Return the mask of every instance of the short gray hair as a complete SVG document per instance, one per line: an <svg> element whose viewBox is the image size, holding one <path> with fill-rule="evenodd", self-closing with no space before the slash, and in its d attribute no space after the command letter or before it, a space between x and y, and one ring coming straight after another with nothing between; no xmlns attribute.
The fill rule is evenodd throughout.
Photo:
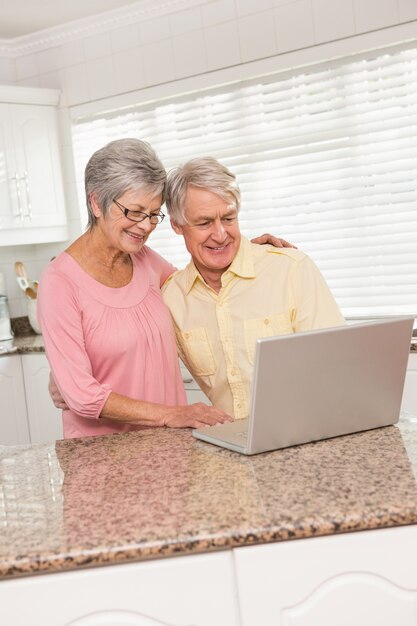
<svg viewBox="0 0 417 626"><path fill-rule="evenodd" d="M93 192L104 215L107 215L113 200L123 195L126 191L142 189L147 192L155 192L155 195L164 193L166 181L166 172L164 167L149 143L133 138L127 138L112 141L94 153L89 160L85 169L85 190L88 215L88 224L86 228L90 229L96 224L97 219L93 212L90 199Z"/></svg>
<svg viewBox="0 0 417 626"><path fill-rule="evenodd" d="M165 195L165 201L168 213L174 222L181 225L185 223L185 210L184 205L188 186L205 189L219 196L225 200L230 201L235 205L238 211L240 207L240 191L234 174L225 166L212 157L202 157L189 160L184 164L171 170L168 174Z"/></svg>

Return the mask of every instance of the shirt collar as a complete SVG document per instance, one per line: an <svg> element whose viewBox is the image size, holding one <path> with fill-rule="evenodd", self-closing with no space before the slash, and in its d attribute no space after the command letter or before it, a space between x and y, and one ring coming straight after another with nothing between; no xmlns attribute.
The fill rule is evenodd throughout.
<svg viewBox="0 0 417 626"><path fill-rule="evenodd" d="M252 244L245 237L241 237L241 241L238 252L228 270L226 270L225 274L232 273L242 278L253 278L256 276L253 258ZM191 260L184 270L184 287L187 295L192 288L195 282L199 280L205 285L206 284L195 266L194 262Z"/></svg>

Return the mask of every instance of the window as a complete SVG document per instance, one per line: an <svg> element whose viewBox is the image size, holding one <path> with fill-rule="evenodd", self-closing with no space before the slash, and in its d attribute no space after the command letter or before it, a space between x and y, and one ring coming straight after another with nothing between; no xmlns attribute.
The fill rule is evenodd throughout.
<svg viewBox="0 0 417 626"><path fill-rule="evenodd" d="M290 73L237 83L213 90L184 95L167 100L75 121L73 128L74 151L80 185L85 164L93 151L116 138L135 136L151 142L167 169L194 156L210 154L226 164L237 176L242 194L240 221L242 233L250 237L268 231L288 239L310 255L322 271L345 315L349 317L417 313L417 50L413 48L370 53L366 56L341 60ZM180 237L174 234L166 219L152 235L151 246L180 268L189 259Z"/></svg>

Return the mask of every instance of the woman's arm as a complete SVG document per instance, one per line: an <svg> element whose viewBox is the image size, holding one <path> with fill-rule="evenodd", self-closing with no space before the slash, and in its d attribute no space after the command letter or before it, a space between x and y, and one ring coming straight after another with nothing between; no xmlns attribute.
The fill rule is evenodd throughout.
<svg viewBox="0 0 417 626"><path fill-rule="evenodd" d="M86 350L82 318L83 313L79 301L78 289L67 275L51 264L42 275L38 290L37 314L44 340L46 354L56 382L66 405L76 414L88 418L97 419L111 391L110 385L100 383L94 378L92 365Z"/></svg>
<svg viewBox="0 0 417 626"><path fill-rule="evenodd" d="M65 276L50 270L42 279L39 294L38 313L43 332L47 356L56 382L55 389L51 380L49 390L56 406L69 409L81 417L93 419L105 418L113 421L146 426L197 427L233 420L224 412L202 403L182 406L170 406L134 399L114 392L109 385L102 384L94 378L92 366L85 347L85 340L82 324L82 315L77 299L77 290Z"/></svg>
<svg viewBox="0 0 417 626"><path fill-rule="evenodd" d="M136 401L130 398L111 392L104 406L100 416L111 420L140 425L151 426L184 427L198 428L203 426L232 421L231 417L225 413L201 403L183 406L167 406L154 403ZM56 384L52 374L50 374L48 389L53 402L56 407L64 410L68 408Z"/></svg>

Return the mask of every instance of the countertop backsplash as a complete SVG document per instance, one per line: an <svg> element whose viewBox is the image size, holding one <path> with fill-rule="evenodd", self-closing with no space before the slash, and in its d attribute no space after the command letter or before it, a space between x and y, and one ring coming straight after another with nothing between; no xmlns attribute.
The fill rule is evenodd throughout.
<svg viewBox="0 0 417 626"><path fill-rule="evenodd" d="M15 338L20 337L25 337L30 336L34 334L34 332L30 324L28 316L24 316L11 318L11 325L13 333Z"/></svg>

